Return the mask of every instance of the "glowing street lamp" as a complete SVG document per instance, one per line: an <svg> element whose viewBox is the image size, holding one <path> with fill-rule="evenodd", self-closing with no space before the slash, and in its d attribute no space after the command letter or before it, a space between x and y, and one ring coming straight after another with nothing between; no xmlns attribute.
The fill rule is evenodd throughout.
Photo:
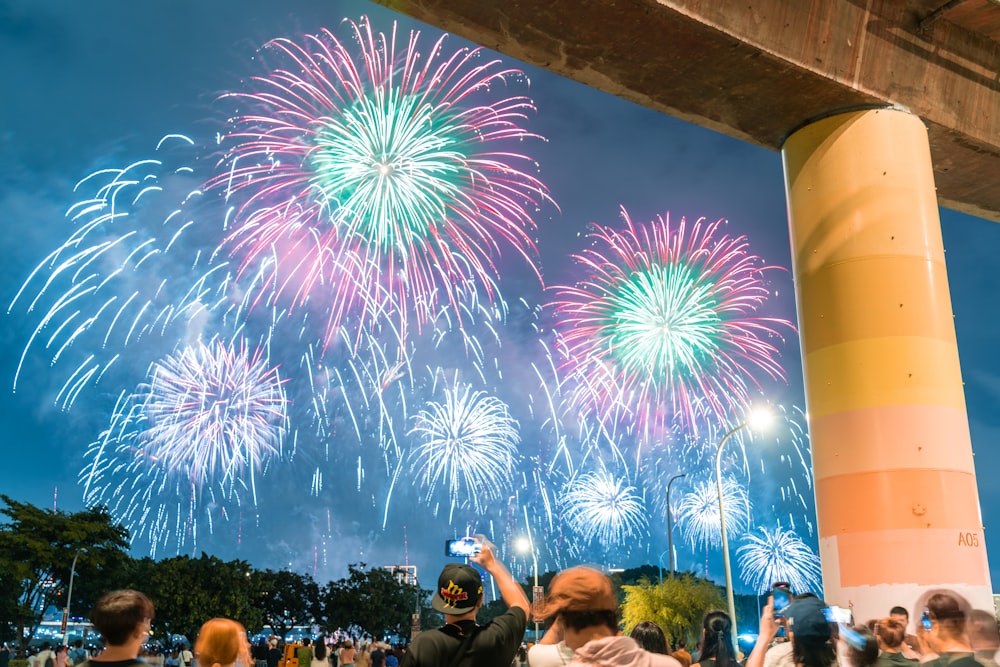
<svg viewBox="0 0 1000 667"><path fill-rule="evenodd" d="M63 636L62 645L68 645L69 626L68 626L73 583L75 576L75 570L80 553L86 551L86 549L81 549L76 552L72 563L66 602L63 612L61 625L62 625Z"/></svg>
<svg viewBox="0 0 1000 667"><path fill-rule="evenodd" d="M726 524L721 469L721 458L725 443L736 433L743 428L754 430L766 429L773 420L773 414L770 410L762 409L755 409L750 412L745 421L727 431L718 444L715 460L716 477L721 528L721 533L728 611L731 621L732 636L731 641L735 648L737 645L737 622Z"/></svg>
<svg viewBox="0 0 1000 667"><path fill-rule="evenodd" d="M667 519L669 562L669 577L673 580L676 565L675 564L674 554L672 542L672 511L670 503L670 491L672 483L676 480L687 476L686 473L675 475L668 481L666 494L667 512ZM661 584L662 582L662 567L661 569Z"/></svg>

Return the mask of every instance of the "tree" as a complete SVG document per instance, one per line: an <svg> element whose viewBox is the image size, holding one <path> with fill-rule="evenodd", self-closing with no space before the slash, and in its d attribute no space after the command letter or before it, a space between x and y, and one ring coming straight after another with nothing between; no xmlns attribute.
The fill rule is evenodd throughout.
<svg viewBox="0 0 1000 667"><path fill-rule="evenodd" d="M20 503L0 493L0 498L6 505L0 512L9 520L0 526L0 609L5 616L0 620L8 629L15 628L22 651L30 641L47 608L54 604L64 604L73 564L76 558L76 571L96 577L128 559L129 533L123 526L114 522L106 508L100 506L74 513L46 510L27 503Z"/></svg>
<svg viewBox="0 0 1000 667"><path fill-rule="evenodd" d="M262 628L262 614L252 586L253 570L247 562L238 560L228 562L203 553L199 559L183 556L157 561L146 559L136 562L133 576L141 576L145 580L140 587L152 600L156 611L154 623L156 629L169 637L180 635L192 641L205 621L215 617L225 617L240 621L251 633Z"/></svg>
<svg viewBox="0 0 1000 667"><path fill-rule="evenodd" d="M271 628L277 636L284 637L296 625L312 624L313 620L321 615L318 611L320 596L320 588L311 576L285 570L277 571L266 570L253 572L250 581L258 607L261 611L263 623Z"/></svg>
<svg viewBox="0 0 1000 667"><path fill-rule="evenodd" d="M685 574L673 579L665 579L662 584L652 584L647 580L637 585L622 586L626 596L622 606L622 617L626 634L638 623L644 621L654 621L663 629L672 644L683 637L692 646L700 633L700 628L704 615L708 610L722 608L725 604L720 589L713 582Z"/></svg>
<svg viewBox="0 0 1000 667"><path fill-rule="evenodd" d="M324 588L322 624L326 631L355 626L374 637L382 638L390 631L402 633L409 628L412 613L419 610L422 601L429 593L400 580L392 572L378 568L365 570L366 564L350 564L348 577L330 583Z"/></svg>

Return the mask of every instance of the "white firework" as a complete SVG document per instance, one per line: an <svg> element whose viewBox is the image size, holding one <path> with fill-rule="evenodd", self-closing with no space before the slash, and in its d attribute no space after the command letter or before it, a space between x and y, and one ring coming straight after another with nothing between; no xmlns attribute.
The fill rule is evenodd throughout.
<svg viewBox="0 0 1000 667"><path fill-rule="evenodd" d="M787 581L795 592L816 591L820 589L821 575L820 559L796 533L777 527L772 531L764 527L758 527L759 533L755 532L745 535L743 539L744 543L737 550L738 562L744 581L751 585L758 594L765 593L773 581Z"/></svg>
<svg viewBox="0 0 1000 667"><path fill-rule="evenodd" d="M676 509L682 532L693 547L701 546L717 548L721 546L721 525L719 507L719 497L716 481L712 479L695 485L693 490L683 496ZM725 509L727 536L735 536L748 530L751 504L744 488L732 478L724 477L722 484L722 492Z"/></svg>
<svg viewBox="0 0 1000 667"><path fill-rule="evenodd" d="M418 479L429 501L441 488L446 489L452 511L463 504L469 504L479 513L510 494L514 468L518 460L517 447L520 440L517 423L510 415L507 404L483 391L474 391L470 385L460 385L444 388L444 402L429 402L416 416L410 434L419 440L410 454L414 470L419 470Z"/></svg>
<svg viewBox="0 0 1000 667"><path fill-rule="evenodd" d="M631 539L642 537L646 532L647 523L645 503L635 487L628 484L625 479L615 477L606 470L584 473L568 483L562 499L562 504L568 524L589 543L597 539L605 548L615 545L627 543Z"/></svg>

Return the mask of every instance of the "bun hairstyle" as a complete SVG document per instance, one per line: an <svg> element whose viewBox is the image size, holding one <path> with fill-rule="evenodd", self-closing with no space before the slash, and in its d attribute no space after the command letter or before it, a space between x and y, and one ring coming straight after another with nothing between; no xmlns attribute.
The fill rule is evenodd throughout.
<svg viewBox="0 0 1000 667"><path fill-rule="evenodd" d="M704 660L715 657L717 667L737 667L738 663L731 641L732 629L732 623L728 613L718 610L707 612L703 621L703 646L700 658Z"/></svg>
<svg viewBox="0 0 1000 667"><path fill-rule="evenodd" d="M247 633L243 625L234 620L222 618L216 618L208 621L202 626L199 632L194 651L200 667L228 667L236 664L242 667L250 667L255 663L251 660L249 643Z"/></svg>

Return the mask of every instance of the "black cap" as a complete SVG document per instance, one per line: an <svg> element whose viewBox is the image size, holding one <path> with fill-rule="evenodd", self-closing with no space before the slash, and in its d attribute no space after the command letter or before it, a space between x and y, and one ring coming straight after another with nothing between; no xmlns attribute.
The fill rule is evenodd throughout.
<svg viewBox="0 0 1000 667"><path fill-rule="evenodd" d="M483 591L482 578L478 570L467 564L449 563L443 570L438 579L438 588L432 599L432 607L440 613L452 615L461 615L474 609L478 603Z"/></svg>

